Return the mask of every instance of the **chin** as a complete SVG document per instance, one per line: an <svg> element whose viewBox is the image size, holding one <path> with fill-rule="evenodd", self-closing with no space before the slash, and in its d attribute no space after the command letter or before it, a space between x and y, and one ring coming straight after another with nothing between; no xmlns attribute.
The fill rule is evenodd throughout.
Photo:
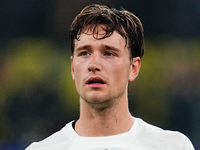
<svg viewBox="0 0 200 150"><path fill-rule="evenodd" d="M108 108L112 106L112 100L103 98L101 97L91 97L87 99L83 99L85 102L93 108L103 110Z"/></svg>

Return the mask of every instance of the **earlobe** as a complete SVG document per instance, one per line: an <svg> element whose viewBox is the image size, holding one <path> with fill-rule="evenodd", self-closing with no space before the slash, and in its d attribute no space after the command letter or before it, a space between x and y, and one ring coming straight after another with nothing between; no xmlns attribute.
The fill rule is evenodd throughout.
<svg viewBox="0 0 200 150"><path fill-rule="evenodd" d="M140 69L141 65L141 61L140 57L137 57L133 58L133 59L131 63L131 68L130 69L129 80L130 82L134 81L137 76L138 76Z"/></svg>
<svg viewBox="0 0 200 150"><path fill-rule="evenodd" d="M73 60L73 56L70 57L71 61L71 70L72 78L74 81L74 73Z"/></svg>

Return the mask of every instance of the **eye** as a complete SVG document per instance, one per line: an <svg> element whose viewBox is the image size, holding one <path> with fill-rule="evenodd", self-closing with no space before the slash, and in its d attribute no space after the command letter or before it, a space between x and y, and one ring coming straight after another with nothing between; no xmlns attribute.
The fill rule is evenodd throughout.
<svg viewBox="0 0 200 150"><path fill-rule="evenodd" d="M82 51L84 52L80 52L79 56L85 56L89 55L89 52L87 51Z"/></svg>
<svg viewBox="0 0 200 150"><path fill-rule="evenodd" d="M105 52L105 54L103 55L108 56L114 56L114 53L110 52Z"/></svg>

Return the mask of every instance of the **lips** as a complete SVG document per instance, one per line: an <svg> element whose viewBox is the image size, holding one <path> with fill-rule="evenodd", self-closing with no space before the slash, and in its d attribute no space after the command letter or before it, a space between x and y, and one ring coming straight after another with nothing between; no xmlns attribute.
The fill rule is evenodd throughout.
<svg viewBox="0 0 200 150"><path fill-rule="evenodd" d="M87 84L91 85L94 84L106 84L106 83L102 78L98 77L92 77L88 79L86 83Z"/></svg>

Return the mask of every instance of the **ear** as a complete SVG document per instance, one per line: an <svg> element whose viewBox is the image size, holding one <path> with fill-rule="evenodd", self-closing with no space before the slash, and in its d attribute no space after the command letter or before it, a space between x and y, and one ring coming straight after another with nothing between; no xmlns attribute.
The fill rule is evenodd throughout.
<svg viewBox="0 0 200 150"><path fill-rule="evenodd" d="M129 80L130 82L134 81L137 76L138 76L140 69L141 65L141 61L140 57L134 57L132 60L130 68Z"/></svg>
<svg viewBox="0 0 200 150"><path fill-rule="evenodd" d="M71 70L72 78L74 81L74 71L73 60L73 56L70 57L71 61Z"/></svg>

